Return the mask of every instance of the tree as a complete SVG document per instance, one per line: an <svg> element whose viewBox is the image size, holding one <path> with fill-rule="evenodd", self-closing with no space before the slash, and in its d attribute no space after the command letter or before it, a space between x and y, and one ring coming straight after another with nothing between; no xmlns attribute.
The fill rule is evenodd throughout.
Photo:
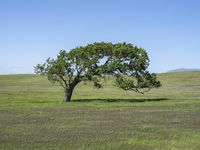
<svg viewBox="0 0 200 150"><path fill-rule="evenodd" d="M147 54L145 50L137 47L132 44L128 43L117 43L117 44L102 42L98 42L100 43L95 43L84 46L77 47L67 52L65 50L61 50L56 59L52 59L48 58L44 64L38 64L35 68L35 73L43 75L47 75L48 80L54 83L58 81L64 89L65 94L64 99L65 103L66 102L70 101L74 89L76 85L83 81L92 81L97 88L101 88L100 78L110 75L115 76L116 86L125 90L132 90L139 93L143 93L148 91L152 88L157 88L161 86L161 82L157 80L156 74L152 74L147 71L149 64L149 59Z"/></svg>

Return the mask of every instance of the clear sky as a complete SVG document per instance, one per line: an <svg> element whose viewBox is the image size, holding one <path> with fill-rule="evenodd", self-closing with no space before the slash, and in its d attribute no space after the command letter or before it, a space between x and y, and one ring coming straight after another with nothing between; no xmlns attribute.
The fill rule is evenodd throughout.
<svg viewBox="0 0 200 150"><path fill-rule="evenodd" d="M181 68L200 68L200 0L0 0L0 74L19 73L33 73L33 66L39 63L43 63L49 56L54 58L61 49L69 50L74 47L94 42L106 41L109 42L130 42L147 50L151 61L149 70L152 72L164 72L172 69Z"/></svg>

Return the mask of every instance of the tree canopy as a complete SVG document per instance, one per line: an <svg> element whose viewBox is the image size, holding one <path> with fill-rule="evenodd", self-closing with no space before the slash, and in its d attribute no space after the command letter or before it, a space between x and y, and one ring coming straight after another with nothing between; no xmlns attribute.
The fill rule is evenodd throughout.
<svg viewBox="0 0 200 150"><path fill-rule="evenodd" d="M143 93L148 91L152 88L157 88L161 86L161 82L157 80L156 74L151 73L147 70L149 65L149 59L147 54L145 50L134 45L129 43L117 43L115 44L107 42L97 42L89 45L77 47L69 51L61 50L55 59L48 58L44 64L38 64L35 68L35 73L43 75L47 75L48 80L54 83L58 81L64 89L65 93L64 101L70 101L75 86L82 81L93 81L95 86L98 88L102 87L99 79L106 76L111 76L115 77L116 85L124 90L131 90L139 93Z"/></svg>

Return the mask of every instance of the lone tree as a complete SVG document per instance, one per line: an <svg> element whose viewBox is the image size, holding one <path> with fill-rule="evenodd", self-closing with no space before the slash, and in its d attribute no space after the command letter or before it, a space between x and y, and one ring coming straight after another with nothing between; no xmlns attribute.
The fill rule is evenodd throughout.
<svg viewBox="0 0 200 150"><path fill-rule="evenodd" d="M134 91L138 93L143 93L148 91L152 88L157 88L161 86L161 82L157 80L156 74L152 74L147 71L149 64L149 59L147 54L145 50L137 47L132 44L126 43L117 43L117 44L102 42L98 43L88 44L88 45L75 48L67 52L65 50L61 50L56 59L52 59L48 58L44 64L38 64L35 68L35 73L43 75L47 75L48 80L52 81L53 83L58 82L64 89L65 94L64 99L65 103L66 102L70 101L74 89L76 85L82 81L92 81L97 88L101 88L102 86L99 79L106 76L111 75L115 77L116 85L124 90L130 90Z"/></svg>

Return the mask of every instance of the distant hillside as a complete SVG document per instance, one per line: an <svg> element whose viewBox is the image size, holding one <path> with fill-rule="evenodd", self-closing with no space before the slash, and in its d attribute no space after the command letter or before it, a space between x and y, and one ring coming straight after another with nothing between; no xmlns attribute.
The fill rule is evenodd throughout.
<svg viewBox="0 0 200 150"><path fill-rule="evenodd" d="M110 77L106 80L104 84L104 88L98 89L94 88L92 82L81 82L75 89L72 99L71 101L81 99L79 100L90 99L141 99L164 98L191 99L195 98L196 99L200 99L200 70L195 72L180 72L166 73L158 74L158 79L162 82L162 87L158 89L153 89L149 92L144 94L138 94L134 92L128 91L124 91L114 86L114 81L112 77ZM16 75L0 75L0 107L2 103L9 104L14 103L20 104L19 102L31 104L29 103L37 103L35 102L42 103L47 103L62 102L63 96L63 91L62 87L57 84L53 85L49 82L45 76L41 76L32 74L20 74Z"/></svg>
<svg viewBox="0 0 200 150"><path fill-rule="evenodd" d="M196 71L200 71L200 69L194 68L178 68L180 69L171 70L167 72L187 72Z"/></svg>

